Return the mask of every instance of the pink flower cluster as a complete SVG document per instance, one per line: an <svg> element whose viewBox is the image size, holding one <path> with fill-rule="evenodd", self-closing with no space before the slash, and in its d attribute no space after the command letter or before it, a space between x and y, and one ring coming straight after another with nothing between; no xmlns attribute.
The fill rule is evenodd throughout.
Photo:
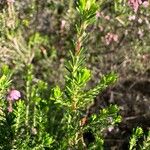
<svg viewBox="0 0 150 150"><path fill-rule="evenodd" d="M97 10L96 15L96 19L97 19L101 17L105 19L106 20L110 20L110 16L106 15L104 15L104 12L98 12Z"/></svg>
<svg viewBox="0 0 150 150"><path fill-rule="evenodd" d="M17 90L11 90L8 94L7 99L9 103L8 110L8 112L12 112L13 111L13 107L12 106L14 101L18 100L21 96L20 92Z"/></svg>
<svg viewBox="0 0 150 150"><path fill-rule="evenodd" d="M7 0L8 3L14 3L16 1L14 0Z"/></svg>
<svg viewBox="0 0 150 150"><path fill-rule="evenodd" d="M145 7L148 7L149 4L148 0L128 0L128 4L133 8L134 12L137 12L141 4L142 5Z"/></svg>
<svg viewBox="0 0 150 150"><path fill-rule="evenodd" d="M8 95L7 98L8 101L13 101L18 100L21 96L20 92L16 90L11 90Z"/></svg>
<svg viewBox="0 0 150 150"><path fill-rule="evenodd" d="M112 43L113 42L118 42L118 35L110 32L106 34L105 37L105 41L106 45L108 45Z"/></svg>

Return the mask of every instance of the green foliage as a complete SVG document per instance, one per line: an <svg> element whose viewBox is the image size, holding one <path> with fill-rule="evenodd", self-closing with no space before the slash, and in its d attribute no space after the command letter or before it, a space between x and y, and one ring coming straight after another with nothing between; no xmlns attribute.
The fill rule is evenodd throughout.
<svg viewBox="0 0 150 150"><path fill-rule="evenodd" d="M93 102L95 97L109 86L115 83L117 76L113 73L103 76L98 84L91 89L86 88L88 83L92 77L91 72L85 65L85 54L86 50L84 45L88 38L87 28L95 22L95 16L98 6L95 0L78 0L76 9L80 18L76 24L76 36L74 37L73 48L70 52L70 59L66 65L67 73L65 77L65 83L64 88L62 91L59 86L54 87L50 92L50 94L46 94L48 91L48 85L42 81L36 79L33 73L33 66L29 64L33 61L30 57L24 62L26 66L26 72L24 76L24 87L22 99L11 103L13 108L12 112L7 112L7 105L6 96L0 96L4 98L3 104L6 106L0 109L2 109L1 117L2 115L1 123L2 127L0 133L3 137L3 143L7 143L8 134L11 133L9 145L1 144L3 149L7 148L10 149L40 149L40 150L48 148L61 149L86 149L88 143L84 142L83 133L90 129L95 137L95 141L89 147L102 148L103 142L101 130L102 131L108 127L108 126L119 122L120 118L118 115L119 107L114 106L101 110L99 114L92 115L91 118L85 118L89 120L87 125L82 122L82 117L86 111L88 106ZM15 26L10 33L8 29L7 35L8 39L14 44L15 48L22 57L23 53L22 49L28 48L31 53L32 49L36 50L43 44L48 44L48 40L46 36L44 38L38 33L33 34L29 39L28 44L23 45L16 37L17 34L13 34ZM10 85L10 78L7 77L7 67L5 67L0 81L1 89L1 93L5 95L5 91ZM7 123L8 130L4 130Z"/></svg>
<svg viewBox="0 0 150 150"><path fill-rule="evenodd" d="M144 140L142 145L141 146L141 150L149 150L150 148L150 131L148 131L148 135L144 137Z"/></svg>
<svg viewBox="0 0 150 150"><path fill-rule="evenodd" d="M0 149L6 149L4 148L8 149L10 148L9 145L11 138L11 134L9 124L10 119L7 113L7 106L6 97L7 91L11 83L11 82L10 78L12 73L11 72L7 66L5 65L1 68L0 79L0 138L1 136L0 145Z"/></svg>
<svg viewBox="0 0 150 150"><path fill-rule="evenodd" d="M137 144L138 139L142 137L143 133L143 131L141 127L137 127L137 128L133 130L133 133L131 138L130 139L130 145L129 149L132 150L134 150Z"/></svg>
<svg viewBox="0 0 150 150"><path fill-rule="evenodd" d="M128 9L125 6L126 1L121 0L109 1L100 1L99 5L96 0L77 0L76 11L77 13L75 25L76 35L72 36L72 32L70 32L71 38L73 42L72 48L70 52L70 59L66 61L66 68L67 72L65 78L64 76L65 83L64 87L60 86L57 86L50 90L47 83L37 79L34 75L33 70L35 69L30 63L37 61L35 58L42 59L43 55L45 60L49 62L47 50L49 48L49 37L46 35L43 36L39 31L33 31L29 37L25 37L21 29L25 26L25 33L27 28L29 28L32 21L26 17L22 22L17 19L17 13L14 8L9 15L5 12L0 17L0 23L2 27L0 30L0 36L2 43L2 47L6 46L9 49L14 52L15 60L13 60L13 64L19 63L17 64L25 66L26 72L25 71L22 93L23 95L21 99L13 103L13 112L8 112L7 107L8 103L7 98L7 91L10 87L11 81L10 79L12 72L11 73L6 65L2 70L0 81L0 136L2 140L0 140L0 149L30 149L36 150L47 149L60 149L64 150L69 149L103 149L104 140L103 139L103 131L107 128L120 122L121 118L118 113L120 109L115 105L111 105L107 108L102 109L99 113L84 117L88 108L94 101L97 95L105 90L116 82L118 76L114 73L110 73L101 77L98 83L89 89L88 83L92 78L92 71L85 66L87 48L86 47L86 43L89 39L90 27L96 27L93 25L99 21L95 18L99 6L104 6L101 4L113 3L113 10L116 12L115 17L119 15L125 14ZM142 136L142 132L141 128L137 128L130 140L130 148L131 150L135 148L138 139ZM91 132L94 136L95 140L91 143L86 143L83 135L86 132ZM149 134L143 143L143 149L149 149ZM28 14L35 13L35 2L32 1L32 5ZM57 7L63 8L56 3L58 2L53 2L53 5L58 5ZM118 21L124 23L119 16ZM105 32L111 30L105 26L106 30ZM52 50L56 51L54 46ZM95 44L93 49L96 49Z"/></svg>
<svg viewBox="0 0 150 150"><path fill-rule="evenodd" d="M6 100L6 97L7 91L9 87L11 84L11 80L10 80L12 73L9 69L8 66L4 65L1 69L0 76L0 109L3 114L3 108L7 107L6 106L4 100L5 98ZM0 114L1 116L1 112Z"/></svg>
<svg viewBox="0 0 150 150"><path fill-rule="evenodd" d="M109 107L104 109L100 110L100 113L99 114L95 114L91 115L90 119L89 120L89 124L87 127L86 125L84 129L85 133L87 131L91 131L91 132L95 137L95 142L90 145L90 149L103 149L103 141L104 143L102 136L103 131L107 128L105 127L109 127L110 125L114 125L121 122L121 116L118 115L118 111L119 111L118 107L115 105L110 105Z"/></svg>
<svg viewBox="0 0 150 150"><path fill-rule="evenodd" d="M133 131L132 135L130 139L130 143L129 141L130 146L129 149L132 150L140 149L141 150L149 150L150 148L150 131L147 132L147 134L144 134L144 132L142 128L140 127L135 128L137 129L133 129ZM139 140L139 139L143 139L142 138L144 139L142 144L141 143ZM138 143L140 142L140 144ZM143 137L144 135L144 138Z"/></svg>
<svg viewBox="0 0 150 150"><path fill-rule="evenodd" d="M88 0L90 1L84 0L78 0L77 3L77 8L76 8L79 13L80 16L81 14L81 20L84 21L84 22L89 24L90 23L94 21L93 19L95 19L95 14L98 8L98 5L96 4L96 0ZM86 26L85 27L86 29Z"/></svg>
<svg viewBox="0 0 150 150"><path fill-rule="evenodd" d="M109 86L114 83L115 83L115 82L117 78L116 74L112 73L109 74L104 76L103 76L98 84L92 89L88 90L86 94L83 95L85 96L83 96L85 100L85 101L90 102L91 102L91 100L95 98L99 93L100 92L101 92L107 88Z"/></svg>
<svg viewBox="0 0 150 150"><path fill-rule="evenodd" d="M1 105L3 104L4 106L0 108L1 109L0 114L0 135L2 139L0 145L2 149L41 149L50 148L53 142L52 135L51 137L47 131L46 132L48 124L47 118L48 106L48 101L42 96L43 92L47 89L47 85L43 82L39 80L35 83L33 83L33 77L32 68L33 67L29 66L27 71L27 75L25 76L26 80L26 87L25 99L19 100L13 103L13 112L8 112L7 109L7 103L6 96L3 96L3 98L0 103ZM2 89L4 95L4 89L5 91L10 81L7 81L5 76L5 78L1 78L3 83L2 85L4 86ZM6 67L3 72L7 73L6 72Z"/></svg>
<svg viewBox="0 0 150 150"><path fill-rule="evenodd" d="M127 13L127 9L126 4L127 6L127 0L115 0L114 3L114 9L117 15L118 14L119 15Z"/></svg>
<svg viewBox="0 0 150 150"><path fill-rule="evenodd" d="M47 46L48 48L49 42L48 36L43 36L38 32L35 33L31 36L29 38L28 45L28 49L34 49L34 58L39 59L42 57L41 53L43 54L46 59L47 57L47 53L44 47L45 46Z"/></svg>
<svg viewBox="0 0 150 150"><path fill-rule="evenodd" d="M4 65L1 69L0 76L1 74L0 81L0 99L5 98L3 97L6 92L7 88L10 86L11 80L10 82L11 74L12 74L9 69L8 66Z"/></svg>
<svg viewBox="0 0 150 150"><path fill-rule="evenodd" d="M59 105L59 106L63 111L63 117L61 121L62 126L63 130L62 130L64 137L58 144L56 147L60 147L62 149L83 149L87 147L87 146L83 138L83 133L87 131L87 130L91 130L95 137L95 143L90 146L92 150L93 145L96 148L102 148L103 141L101 131L107 127L111 124L120 122L120 118L118 115L119 108L115 106L110 106L107 110L107 108L102 110L99 115L94 114L87 125L82 123L82 117L87 108L93 101L96 96L105 89L116 81L117 77L113 72L105 76L103 76L99 83L93 88L88 90L86 86L91 78L91 71L85 67L85 53L86 51L84 47L84 43L88 36L86 32L87 27L91 24L91 20L95 19L95 14L98 8L95 0L87 1L82 1L78 1L77 10L79 13L80 18L78 19L82 22L78 22L76 26L77 32L76 38L74 42L74 53L72 50L70 53L70 60L66 63L67 74L65 77L65 84L64 91L57 86L52 90L51 99L54 103ZM109 118L112 118L112 122L108 122Z"/></svg>

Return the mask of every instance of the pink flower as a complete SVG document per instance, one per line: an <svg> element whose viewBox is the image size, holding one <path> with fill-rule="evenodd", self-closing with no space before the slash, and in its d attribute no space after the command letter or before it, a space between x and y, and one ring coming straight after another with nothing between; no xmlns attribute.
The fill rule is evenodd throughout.
<svg viewBox="0 0 150 150"><path fill-rule="evenodd" d="M141 4L142 5L145 7L148 7L149 3L148 0L128 0L128 4L134 9L134 12L137 12Z"/></svg>
<svg viewBox="0 0 150 150"><path fill-rule="evenodd" d="M97 11L96 14L96 18L99 18L101 16L100 12Z"/></svg>
<svg viewBox="0 0 150 150"><path fill-rule="evenodd" d="M99 26L99 28L101 32L105 30L104 29L102 26Z"/></svg>
<svg viewBox="0 0 150 150"><path fill-rule="evenodd" d="M110 33L110 32L106 34L105 37L105 41L106 45L108 45L112 43L113 42L118 42L118 35L113 33Z"/></svg>
<svg viewBox="0 0 150 150"><path fill-rule="evenodd" d="M108 129L109 132L113 131L114 129L113 125L112 127L111 125Z"/></svg>
<svg viewBox="0 0 150 150"><path fill-rule="evenodd" d="M113 35L113 40L116 42L118 42L118 35L116 34Z"/></svg>
<svg viewBox="0 0 150 150"><path fill-rule="evenodd" d="M17 90L13 90L9 91L9 92L7 97L8 103L9 104L7 110L9 111L7 112L12 112L13 110L13 105L14 101L19 99L21 96L20 92Z"/></svg>
<svg viewBox="0 0 150 150"><path fill-rule="evenodd" d="M12 106L10 104L7 109L9 111L7 112L12 112L13 110Z"/></svg>
<svg viewBox="0 0 150 150"><path fill-rule="evenodd" d="M8 3L14 3L16 1L14 0L7 0Z"/></svg>
<svg viewBox="0 0 150 150"><path fill-rule="evenodd" d="M102 12L98 12L97 10L96 15L96 17L97 19L101 17L104 17L104 13Z"/></svg>
<svg viewBox="0 0 150 150"><path fill-rule="evenodd" d="M13 101L18 100L21 96L20 92L17 90L11 90L8 95L7 98L8 101Z"/></svg>
<svg viewBox="0 0 150 150"><path fill-rule="evenodd" d="M148 1L144 1L143 4L143 5L146 9L149 5L149 2Z"/></svg>
<svg viewBox="0 0 150 150"><path fill-rule="evenodd" d="M140 0L128 0L128 4L134 9L134 13L135 11L136 13L139 8L140 4L142 4L142 1Z"/></svg>
<svg viewBox="0 0 150 150"><path fill-rule="evenodd" d="M144 34L143 31L144 30L139 29L138 34L140 38L142 38Z"/></svg>
<svg viewBox="0 0 150 150"><path fill-rule="evenodd" d="M104 18L107 20L110 20L110 16L106 15Z"/></svg>
<svg viewBox="0 0 150 150"><path fill-rule="evenodd" d="M136 19L136 16L134 15L130 16L129 16L128 20L129 18L129 21L131 21Z"/></svg>

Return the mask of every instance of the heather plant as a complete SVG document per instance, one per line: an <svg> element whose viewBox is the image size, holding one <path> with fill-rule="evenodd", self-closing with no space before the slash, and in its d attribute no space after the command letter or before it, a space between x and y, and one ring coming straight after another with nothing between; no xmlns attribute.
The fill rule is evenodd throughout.
<svg viewBox="0 0 150 150"><path fill-rule="evenodd" d="M127 39L132 41L131 45L134 49L131 54L131 57L143 52L148 51L148 46L144 51L141 47L142 42L136 42L148 38L143 36L147 31L149 24L148 16L143 14L144 7L146 6L144 2L133 3L134 1L107 1L98 1L96 4L96 0L79 0L77 1L70 1L69 6L69 10L62 19L60 23L60 37L64 35L66 36L65 40L68 40L70 51L65 51L69 57L66 61L66 76L60 81L62 85L56 85L53 89L49 88L52 86L36 78L38 74L48 75L47 80L53 80L50 82L58 82L57 76L52 76L54 72L59 72L59 69L53 69L46 67L56 61L57 55L56 49L57 44L56 40L52 39L47 35L42 35L35 27L32 31L32 16L38 17L38 7L36 2L32 0L29 13L26 18L21 19L15 7L14 1L7 1L7 8L0 12L0 23L2 28L0 30L0 38L1 42L0 46L2 54L1 61L8 63L13 69L18 66L24 68L23 77L23 86L20 93L17 88L12 88L11 78L13 73L5 65L2 69L0 81L0 136L2 140L0 140L0 149L89 149L103 149L104 140L103 139L103 134L107 128L111 127L122 120L118 113L120 108L115 105L111 105L103 109L99 110L99 113L93 114L89 114L89 109L97 95L104 91L110 86L116 82L118 76L114 73L110 73L97 80L92 77L93 66L90 71L86 65L86 60L91 53L90 49L95 52L98 58L98 62L103 63L108 73L109 67L105 66L103 60L98 57L102 57L101 52L106 52L117 51L121 59L123 54L121 50L126 47ZM142 130L139 127L133 134L130 141L130 149L134 149L139 138ZM48 7L52 8L57 6L59 14L62 11L63 5L56 1L49 3ZM142 148L149 149L149 135L145 137ZM122 64L125 65L131 60L125 57ZM91 80L98 83L89 89ZM59 35L56 30L52 36L57 39ZM47 71L39 71L38 68L47 68ZM92 137L92 141L87 140L89 133ZM41 62L40 66L35 64L40 60ZM137 35L137 40L134 41L134 35ZM136 59L134 59L135 64L138 70ZM94 43L95 38L100 41ZM65 31L69 31L67 37ZM101 51L96 51L99 47ZM130 31L134 34L129 35ZM89 44L93 45L88 47ZM70 26L65 26L69 24ZM26 30L28 31L26 35ZM72 45L69 43L71 41Z"/></svg>
<svg viewBox="0 0 150 150"><path fill-rule="evenodd" d="M145 150L150 149L150 131L148 131L148 134L144 136L144 140L142 144L143 145L139 147L143 150Z"/></svg>
<svg viewBox="0 0 150 150"><path fill-rule="evenodd" d="M28 32L26 31L29 27L31 23L31 21L30 20L25 18L21 19L19 15L20 15L18 11L19 7L20 6L16 7L15 1L7 1L7 7L0 12L0 22L1 26L0 33L0 39L1 43L0 46L1 48L0 61L6 63L11 66L15 66L15 69L20 69L27 65L32 63L33 59L35 59L34 61L41 58L41 53L44 58L47 58L47 55L45 47L46 45L49 49L48 43L49 44L47 36L43 36L37 31L32 32L30 36L28 35L27 37ZM35 10L32 10L29 14L29 15L33 15ZM35 7L35 3L32 2L30 6Z"/></svg>
<svg viewBox="0 0 150 150"><path fill-rule="evenodd" d="M22 25L21 20L18 19L18 14L15 7L14 6L14 1L7 1L7 5L6 9L3 9L1 13L0 11L0 18L1 28L0 32L1 36L0 37L1 44L0 45L1 49L1 53L0 58L1 56L1 62L5 62L5 63L17 66L23 66L23 65L31 62L32 58L32 54L30 49L28 49L26 42L22 34Z"/></svg>
<svg viewBox="0 0 150 150"><path fill-rule="evenodd" d="M83 149L88 146L91 150L97 148L102 149L103 142L102 133L106 128L119 122L121 118L118 114L119 108L115 105L111 105L107 108L101 110L98 114L94 114L89 117L86 114L87 109L91 104L98 93L102 91L115 82L118 77L113 73L103 76L97 85L91 89L87 89L86 85L91 78L91 71L85 67L85 53L86 51L84 46L85 42L88 38L87 27L95 22L95 16L98 6L95 0L86 1L84 0L79 0L76 5L76 9L78 14L78 19L76 25L76 35L73 41L73 49L70 53L70 59L66 65L67 73L65 77L65 85L62 91L58 85L52 89L50 94L50 98L46 98L45 94L48 90L47 84L39 80L35 80L32 65L29 65L31 61L26 62L27 66L27 71L24 76L24 91L22 94L15 89L9 90L7 97L5 92L10 85L10 79L7 79L8 72L8 68L6 69L7 75L3 74L1 78L2 86L1 91L2 95L1 104L1 126L2 124L1 133L1 149L44 149L48 148L63 149ZM86 132L91 132L95 139L93 143L85 143L84 134ZM37 42L41 40L39 35L35 33L35 36L30 40L37 44ZM30 41L29 46L33 48L34 44ZM12 36L8 36L13 40Z"/></svg>
<svg viewBox="0 0 150 150"><path fill-rule="evenodd" d="M133 129L133 132L131 137L130 140L129 145L130 143L129 148L129 150L134 150L138 149L143 150L148 150L150 147L150 138L149 140L150 136L150 131L147 132L147 136L146 133L145 135L143 129L140 127L136 127L138 128ZM144 139L143 142L143 143L139 141L143 138ZM144 135L144 138L143 137Z"/></svg>
<svg viewBox="0 0 150 150"><path fill-rule="evenodd" d="M44 92L47 87L47 86L44 82L40 81L39 81L35 84L33 84L33 79L32 68L28 66L27 73L25 76L25 92L24 97L18 90L14 89L10 89L11 83L9 71L8 67L5 67L2 71L3 75L2 75L0 80L1 90L0 112L0 135L1 139L0 144L0 149L41 149L50 148L53 142L52 135L51 137L47 131L46 133L47 123L47 110L48 112L47 106L46 106L48 102L42 97L42 93ZM8 89L10 90L8 93Z"/></svg>
<svg viewBox="0 0 150 150"><path fill-rule="evenodd" d="M10 138L10 134L8 130L9 129L9 125L7 123L8 118L7 111L7 104L6 106L7 102L3 100L6 99L7 90L10 85L11 81L10 83L10 75L9 73L11 72L8 72L8 68L6 66L2 68L0 74L1 74L0 81L0 138L1 136L0 145L0 149L3 149L7 144L7 148L9 148L9 146L8 142L11 137Z"/></svg>
<svg viewBox="0 0 150 150"><path fill-rule="evenodd" d="M67 74L65 78L65 85L62 91L58 85L52 90L52 94L50 99L54 101L54 104L57 104L63 111L63 116L60 121L62 128L61 130L62 132L60 137L64 137L60 139L60 141L56 147L60 147L60 149L84 149L88 146L91 149L102 149L103 141L101 132L107 127L120 121L120 116L118 116L118 110L119 110L117 106L113 105L105 109L101 110L99 114L93 114L88 118L86 115L86 110L93 101L97 94L105 89L116 81L117 77L113 72L107 75L102 77L98 84L94 88L88 89L85 87L91 78L91 73L89 69L85 67L85 57L84 53L86 52L84 45L86 40L88 40L88 36L87 29L88 26L95 22L95 16L98 6L95 0L87 1L83 0L79 0L76 5L78 16L78 21L76 24L76 36L73 41L73 45L74 49L70 53L70 60L66 63ZM84 132L91 132L94 136L95 139L93 143L86 143L84 137Z"/></svg>
<svg viewBox="0 0 150 150"><path fill-rule="evenodd" d="M130 140L130 148L128 149L132 150L135 149L135 148L137 144L138 139L142 137L143 133L143 132L142 128L138 127L135 129L134 128L133 134Z"/></svg>

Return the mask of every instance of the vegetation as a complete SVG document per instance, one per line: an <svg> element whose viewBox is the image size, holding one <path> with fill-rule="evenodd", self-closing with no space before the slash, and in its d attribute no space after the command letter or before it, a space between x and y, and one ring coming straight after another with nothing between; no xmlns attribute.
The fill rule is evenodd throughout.
<svg viewBox="0 0 150 150"><path fill-rule="evenodd" d="M116 1L97 0L91 0L61 1L42 0L36 1L35 0L20 2L22 1L7 0L6 3L1 3L0 20L1 29L0 30L0 117L0 149L4 150L23 149L27 150L58 149L63 150L84 149L95 150L107 149L107 142L111 150L111 139L108 143L109 134L113 134L117 136L120 134L124 136L121 130L122 126L127 125L129 130L133 130L132 134L128 133L127 139L122 139L127 147L123 148L119 142L118 149L127 149L132 150L136 149L147 150L150 148L149 119L149 98L148 89L144 89L145 95L141 93L141 89L137 86L142 75L146 79L143 83L147 83L148 88L150 81L147 79L150 69L148 64L149 54L149 35L147 33L150 27L149 18L149 1L115 0ZM137 106L143 103L147 109L143 110ZM134 91L133 96L131 96L133 86L138 93ZM129 116L127 115L133 108L134 113ZM138 78L138 83L134 82L134 76ZM131 102L130 97L136 99ZM140 119L145 121L139 123ZM134 107L133 102L137 102ZM129 72L129 76L125 74Z"/></svg>

